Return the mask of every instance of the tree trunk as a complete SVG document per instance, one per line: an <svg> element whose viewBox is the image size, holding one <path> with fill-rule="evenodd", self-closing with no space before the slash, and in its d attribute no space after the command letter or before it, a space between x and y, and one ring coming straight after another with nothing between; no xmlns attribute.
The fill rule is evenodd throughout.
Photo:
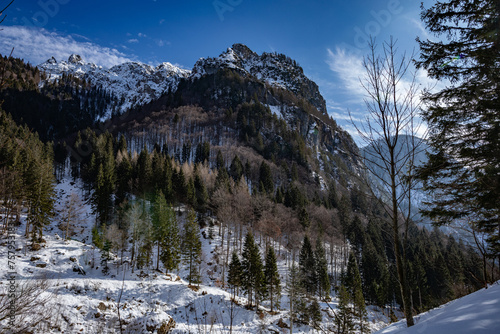
<svg viewBox="0 0 500 334"><path fill-rule="evenodd" d="M404 265L400 247L399 229L398 220L398 208L396 186L396 164L394 156L394 147L389 147L390 161L391 190L392 204L392 211L394 247L396 260L396 264L398 275L401 294L403 302L403 306L405 317L407 321L407 326L410 327L414 325L411 307L411 302L409 297L407 284L406 281L406 266Z"/></svg>

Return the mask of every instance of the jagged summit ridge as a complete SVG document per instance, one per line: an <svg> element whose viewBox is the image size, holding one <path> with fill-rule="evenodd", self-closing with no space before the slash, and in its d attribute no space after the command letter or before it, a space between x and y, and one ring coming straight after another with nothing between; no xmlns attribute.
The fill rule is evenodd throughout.
<svg viewBox="0 0 500 334"><path fill-rule="evenodd" d="M114 66L108 69L93 63L86 62L80 55L72 54L67 61L58 61L53 57L37 66L49 76L48 80L55 80L63 74L71 74L87 81L94 85L99 85L115 96L121 101L119 111L123 112L132 107L143 105L155 100L168 91L175 92L182 79L196 80L206 75L211 75L222 69L228 68L236 71L243 76L248 76L258 81L265 82L268 86L276 87L293 92L298 97L307 100L323 114L327 115L326 103L319 91L318 85L305 76L303 69L292 59L282 54L264 52L260 55L253 51L244 44L235 44L217 57L201 58L195 63L192 71L180 68L167 62L162 63L155 67L150 65L138 62L128 62Z"/></svg>
<svg viewBox="0 0 500 334"><path fill-rule="evenodd" d="M249 75L270 85L291 91L298 96L307 100L321 112L327 114L326 103L319 91L318 85L306 77L303 70L297 63L297 62L282 54L272 53L263 53L259 55L243 44L235 44L216 58L202 58L197 61L194 66L190 78L193 80L208 74L209 75L214 73L220 69L227 68L238 71L243 76Z"/></svg>
<svg viewBox="0 0 500 334"><path fill-rule="evenodd" d="M122 112L132 107L146 104L158 98L167 91L176 91L179 81L183 78L187 78L190 74L189 70L182 69L167 62L162 63L155 67L150 65L138 62L128 62L114 66L108 69L92 63L87 63L78 55L73 54L65 61L58 62L54 57L37 66L43 71L48 74L48 80L55 80L63 74L71 74L77 77L84 79L94 85L99 85L114 95L121 101L120 108Z"/></svg>

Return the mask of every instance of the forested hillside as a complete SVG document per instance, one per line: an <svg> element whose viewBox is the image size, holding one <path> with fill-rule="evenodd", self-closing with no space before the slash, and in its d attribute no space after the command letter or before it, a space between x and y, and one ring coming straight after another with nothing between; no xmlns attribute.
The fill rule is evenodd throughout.
<svg viewBox="0 0 500 334"><path fill-rule="evenodd" d="M95 120L115 105L115 99L100 88L69 75L52 82L43 81L44 73L17 59L2 58L7 70L6 85L2 90L3 108L12 114L0 113L0 177L3 231L12 223L26 219L26 232L22 239L29 247L25 252L35 258L45 242L44 233L58 234L69 246L76 242L93 254L74 261L73 270L83 275L103 275L119 285L126 280L161 281L179 275L180 284L201 295L210 286L230 294L225 311L255 312L265 324L305 332L311 329L341 333L370 332L367 305L395 321L402 301L396 271L392 228L383 194L371 190L358 148L350 136L320 109L324 101L313 83L296 89L286 84L262 80L263 72L246 71L247 66L233 67L258 56L238 45L218 58L198 62L196 75L181 80L175 92L169 91L156 100L100 123ZM485 284L484 277L498 277L498 270L491 261L483 266L481 257L472 246L434 229L423 229L412 220L402 234L412 311L421 312L476 290ZM300 81L303 71L297 63L282 55L265 53L260 59L281 71L270 73L280 80ZM55 211L54 178L63 184L81 185L82 198L73 197ZM169 313L170 319L188 324L192 305L185 304L185 314ZM122 322L118 300L118 323L113 323L108 332L126 329L130 322ZM77 218L78 207L90 206L85 226ZM221 331L233 331L233 315L230 324L221 325ZM162 294L168 296L173 285L163 285ZM49 320L44 320L51 332L58 332ZM169 329L181 333L181 329L169 321ZM54 220L49 233L43 227ZM294 71L287 77L282 69Z"/></svg>

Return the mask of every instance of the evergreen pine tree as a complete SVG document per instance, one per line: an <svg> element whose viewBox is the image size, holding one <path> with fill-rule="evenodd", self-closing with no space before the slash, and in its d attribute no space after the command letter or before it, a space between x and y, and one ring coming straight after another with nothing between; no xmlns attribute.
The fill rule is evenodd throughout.
<svg viewBox="0 0 500 334"><path fill-rule="evenodd" d="M330 288L331 290L330 280L328 274L328 266L326 258L325 250L322 242L319 238L316 242L315 254L316 264L316 272L318 283L318 287L317 289L319 298L321 299L328 300L330 296Z"/></svg>
<svg viewBox="0 0 500 334"><path fill-rule="evenodd" d="M208 192L202 179L198 172L196 172L194 178L194 185L196 197L196 206L198 211L204 212L205 207L208 201Z"/></svg>
<svg viewBox="0 0 500 334"><path fill-rule="evenodd" d="M243 273L243 268L238 255L235 250L233 251L228 273L227 281L233 291L233 299L237 295L239 289L242 285Z"/></svg>
<svg viewBox="0 0 500 334"><path fill-rule="evenodd" d="M310 325L317 330L319 330L322 319L321 309L319 304L317 300L313 298L313 300L309 306L309 310L308 311L310 318Z"/></svg>
<svg viewBox="0 0 500 334"><path fill-rule="evenodd" d="M428 190L433 193L432 207L425 213L439 223L452 223L457 217L479 226L481 230L489 235L488 241L492 255L500 257L500 168L500 124L498 117L500 106L497 99L500 94L500 64L498 60L498 51L500 47L499 19L500 15L500 2L493 0L476 1L464 0L439 1L429 8L422 11L421 17L428 30L438 36L443 36L444 41L436 40L418 40L421 51L420 59L416 63L418 67L425 68L431 77L452 82L446 88L434 93L427 93L424 97L429 106L424 115L430 130L428 141L432 148L429 152L429 160L420 174Z"/></svg>
<svg viewBox="0 0 500 334"><path fill-rule="evenodd" d="M237 154L234 158L232 161L229 169L229 173L235 182L238 182L242 176L243 174L243 168L244 168L242 163Z"/></svg>
<svg viewBox="0 0 500 334"><path fill-rule="evenodd" d="M199 234L199 226L196 218L196 214L191 208L188 212L187 219L184 226L184 232L182 242L182 252L184 263L189 266L189 273L187 278L190 284L195 283L199 283L200 276L198 268L198 264L200 263L202 253L201 242Z"/></svg>
<svg viewBox="0 0 500 334"><path fill-rule="evenodd" d="M253 304L254 299L258 305L259 296L264 290L265 286L262 260L257 246L255 243L252 232L248 232L245 239L243 251L243 259L242 263L243 271L243 287L247 294L248 298L248 304L251 308Z"/></svg>
<svg viewBox="0 0 500 334"><path fill-rule="evenodd" d="M154 233L154 240L157 244L158 251L157 252L157 270L160 260L168 272L178 267L180 260L180 240L175 212L171 206L167 204L165 197L161 191L158 191L156 195L154 204L152 209L152 221Z"/></svg>
<svg viewBox="0 0 500 334"><path fill-rule="evenodd" d="M349 305L350 300L351 300L346 288L342 283L339 289L338 297L338 301L337 312L335 316L335 324L337 329L336 334L349 334L353 333L354 329L354 325L353 314L350 306Z"/></svg>
<svg viewBox="0 0 500 334"><path fill-rule="evenodd" d="M318 280L316 268L316 261L312 247L308 236L306 235L303 240L302 246L299 255L299 267L301 274L302 280L302 284L308 296L314 295L318 286Z"/></svg>
<svg viewBox="0 0 500 334"><path fill-rule="evenodd" d="M353 252L350 252L349 257L346 273L343 280L343 284L345 287L349 296L349 300L353 302L353 313L354 317L356 317L358 325L358 329L364 333L366 330L367 313L363 295L362 284L361 278L355 256Z"/></svg>
<svg viewBox="0 0 500 334"><path fill-rule="evenodd" d="M273 248L269 246L266 256L265 267L264 269L265 283L267 286L268 299L270 300L270 309L272 313L276 307L278 310L280 306L281 292L281 284L280 277L278 272L276 256Z"/></svg>
<svg viewBox="0 0 500 334"><path fill-rule="evenodd" d="M262 185L259 187L259 191L264 192L268 194L274 194L274 184L272 175L271 170L268 164L264 161L262 161L259 171L259 183Z"/></svg>
<svg viewBox="0 0 500 334"><path fill-rule="evenodd" d="M288 294L289 300L290 329L290 333L293 333L293 324L297 322L302 311L301 309L305 299L304 294L305 294L302 282L301 272L299 268L292 262L287 278L286 286L286 290Z"/></svg>

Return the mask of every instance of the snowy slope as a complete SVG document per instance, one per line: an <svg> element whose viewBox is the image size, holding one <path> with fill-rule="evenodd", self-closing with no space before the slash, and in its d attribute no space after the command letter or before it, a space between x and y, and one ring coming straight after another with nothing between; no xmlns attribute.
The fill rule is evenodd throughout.
<svg viewBox="0 0 500 334"><path fill-rule="evenodd" d="M32 332L36 334L65 333L85 333L89 334L120 333L119 328L118 308L127 333L161 333L161 326L175 326L170 333L228 333L231 321L231 310L230 293L220 287L220 269L216 269L215 254L222 241L216 232L213 240L202 237L203 256L201 266L202 282L197 290L190 288L185 278L187 274L186 267L168 274L150 269L136 270L133 274L127 265L118 266L119 255L115 255L110 262L110 271L107 276L101 272L100 251L91 245L90 230L96 221L89 204L83 203L71 240L64 240L64 224L60 223L64 216L64 206L71 194L76 194L85 202L85 194L79 181L74 182L65 177L56 187L57 197L56 216L51 224L44 231L45 242L39 251L29 250L29 244L23 236L24 218L15 235L16 247L14 265L17 283L23 283L39 277L48 277L49 287L39 296L48 300L36 310L52 317L42 329L38 328ZM286 333L289 329L279 327L280 323L289 324L288 297L284 288L287 265L283 258L279 258L278 267L282 277L283 293L280 312L269 313L268 302L262 305L262 317L256 311L245 308L246 297L237 297L239 305L233 305L233 333ZM334 297L330 304L320 303L323 317L322 328L332 328L334 316L332 312L337 306L337 301ZM387 317L370 306L369 312L371 330L381 329L387 322ZM7 268L7 248L4 244L0 249L0 268ZM305 325L294 325L294 333L311 333L314 329ZM5 271L0 271L0 298L7 284ZM7 321L0 321L0 333L4 332ZM78 272L75 268L84 271L85 276ZM207 231L202 229L201 234L207 236ZM119 298L123 285L123 292L119 303ZM185 213L178 220L184 220ZM260 247L264 253L264 243ZM126 260L130 254L125 254Z"/></svg>
<svg viewBox="0 0 500 334"><path fill-rule="evenodd" d="M500 333L500 281L486 289L483 289L459 299L450 302L440 307L421 314L415 317L416 325L410 328L406 328L406 321L401 321L375 333L382 334L394 334L398 333L411 334L423 333L428 334L443 334L450 333L455 334L486 333L491 334L496 333Z"/></svg>
<svg viewBox="0 0 500 334"><path fill-rule="evenodd" d="M179 68L167 62L165 62L155 67L138 62L129 62L114 66L110 70L92 63L85 63L79 55L71 55L67 61L58 61L53 57L37 67L49 75L48 80L53 80L59 77L64 73L71 74L88 81L93 85L100 86L117 97L121 101L120 108L122 112L132 107L145 104L157 99L168 90L175 91L181 78L185 78L190 75L190 71Z"/></svg>

